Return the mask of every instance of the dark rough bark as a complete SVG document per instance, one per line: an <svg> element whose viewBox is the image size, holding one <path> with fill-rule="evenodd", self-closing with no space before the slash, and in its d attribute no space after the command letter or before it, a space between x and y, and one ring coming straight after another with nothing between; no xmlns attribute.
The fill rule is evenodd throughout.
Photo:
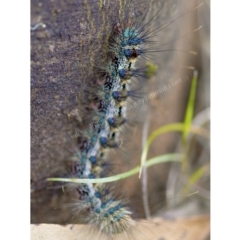
<svg viewBox="0 0 240 240"><path fill-rule="evenodd" d="M49 1L45 0L41 1L32 0L31 13L31 26L41 22L45 24L46 28L39 27L31 33L31 147L32 217L32 223L42 222L63 223L71 223L71 212L67 208L62 208L62 204L71 200L63 194L61 189L46 189L53 184L46 183L46 177L54 177L67 176L69 173L66 165L73 142L71 138L78 127L74 118L84 119L85 117L78 111L83 103L82 92L89 82L96 78L99 66L105 61L109 35L113 26L117 21L125 22L133 16L137 17L145 13L149 7L148 20L163 5L161 1L155 1L151 4L147 1L132 0L128 1L120 0L114 1L108 0L102 1L78 0L80 1L67 0ZM122 165L115 172L121 172L138 164L141 151L141 138L142 124L146 116L146 110L151 114L151 131L163 124L171 122L181 121L189 87L190 81L186 81L158 96L153 100L149 101L147 105L136 108L130 118L134 123L134 127L128 127L130 134L122 133L125 154L119 150L114 155L114 160ZM191 80L191 71L183 70L182 66L197 66L196 61L199 59L188 54L178 54L174 52L156 53L152 61L159 66L157 74L153 79L145 81L143 91L149 93L161 88L170 82L187 76ZM155 36L156 46L172 41L198 27L196 20L196 14L192 13L179 19ZM187 10L191 10L197 4L190 1L182 0L180 1L167 1L154 22L155 26L161 26ZM187 38L165 45L162 49L174 49L199 50L197 34L190 34ZM171 151L176 143L174 136L168 136L153 146L151 156ZM166 168L156 167L150 177L150 191L163 190L159 182L163 181L162 186L164 186L164 177L166 173ZM133 200L138 198L139 186L138 179L131 179L125 182L124 189L133 195ZM154 183L156 178L160 178L158 184ZM176 3L175 9L171 7Z"/></svg>

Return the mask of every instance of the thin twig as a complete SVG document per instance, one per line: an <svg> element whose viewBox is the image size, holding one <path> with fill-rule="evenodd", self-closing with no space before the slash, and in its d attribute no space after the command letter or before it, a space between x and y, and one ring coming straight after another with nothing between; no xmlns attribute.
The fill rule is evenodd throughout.
<svg viewBox="0 0 240 240"><path fill-rule="evenodd" d="M146 166L143 166L142 173L141 183L142 189L142 195L144 210L146 218L149 219L151 216L149 205L148 196L148 189L147 185L148 179L147 170ZM148 116L145 122L143 127L142 142L142 147L143 149L146 142L148 134L149 128L150 118L149 114L151 113L148 113Z"/></svg>

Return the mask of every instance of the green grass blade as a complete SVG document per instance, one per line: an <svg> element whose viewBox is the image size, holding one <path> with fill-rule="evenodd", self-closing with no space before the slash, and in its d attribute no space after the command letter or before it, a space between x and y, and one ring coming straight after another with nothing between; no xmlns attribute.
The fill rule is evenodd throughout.
<svg viewBox="0 0 240 240"><path fill-rule="evenodd" d="M193 75L192 83L191 84L190 93L188 101L185 115L184 120L184 130L182 134L182 142L185 146L186 143L186 140L189 132L190 126L191 126L194 113L195 98L196 96L197 82L198 74L197 70L194 70Z"/></svg>
<svg viewBox="0 0 240 240"><path fill-rule="evenodd" d="M142 152L141 159L141 163L139 175L139 179L141 177L142 167L145 165L147 157L148 151L150 147L151 144L155 138L164 133L176 131L183 131L184 127L184 124L182 123L174 123L172 124L166 125L161 127L157 129L153 132L152 133L147 140L147 141Z"/></svg>
<svg viewBox="0 0 240 240"><path fill-rule="evenodd" d="M138 166L127 172L113 176L105 178L93 179L88 179L60 178L48 178L47 181L59 181L64 182L83 183L103 183L116 181L127 178L134 175L138 173L140 169L140 166ZM173 161L177 161L180 162L182 157L183 157L183 154L166 154L164 155L155 157L147 161L145 165L147 168L156 164Z"/></svg>
<svg viewBox="0 0 240 240"><path fill-rule="evenodd" d="M200 167L195 171L191 174L188 180L189 185L194 184L196 184L203 176L206 172L208 168L208 164Z"/></svg>
<svg viewBox="0 0 240 240"><path fill-rule="evenodd" d="M152 133L147 140L146 144L144 146L141 157L141 161L139 174L139 178L141 177L142 167L145 165L146 161L148 152L151 144L155 138L164 133L179 131L181 132L184 131L185 127L184 123L175 123L171 124L165 125L157 129L153 132ZM190 127L189 131L201 135L205 137L209 137L209 133L204 129L200 127L198 127L190 126Z"/></svg>

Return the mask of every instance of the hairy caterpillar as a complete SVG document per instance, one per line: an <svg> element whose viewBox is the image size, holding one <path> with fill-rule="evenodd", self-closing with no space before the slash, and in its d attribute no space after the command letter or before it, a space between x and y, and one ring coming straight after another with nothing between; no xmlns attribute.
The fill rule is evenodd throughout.
<svg viewBox="0 0 240 240"><path fill-rule="evenodd" d="M99 93L97 97L99 98L103 96L108 97L109 97L110 94L115 100L113 100L119 104L117 105L121 105L128 96L128 92L133 94L135 94L129 90L127 91L122 89L121 91L115 90L117 91L112 91L111 93L107 93L106 90L98 90L98 94ZM113 116L115 117L108 117L110 118L103 117L103 120L105 124L111 125L110 127L113 129L118 130L119 126L125 123L127 118L123 115L117 117ZM119 133L117 131L112 133L114 133L114 137L110 140L105 138L104 136L101 140L101 146L103 149L105 155L105 151L110 147L116 147L120 144L115 141L119 138L117 137ZM94 136L92 136L94 130L90 129L91 130L86 130L86 132L85 136L87 136L87 139L90 139L90 145L94 143L96 140ZM98 67L91 63L92 60L90 58L90 65L88 65L88 67L92 67L98 70L96 71L102 72L106 71L106 62L104 67L102 67L99 71ZM122 78L126 78L126 84L128 84L128 77L130 77L126 75L132 75L131 71L128 71L127 74L123 71L120 72ZM103 83L101 79L95 79L97 83L96 83L95 87L96 86L100 89L103 85ZM94 45L95 54L94 57L96 57L98 51L96 50L99 50L98 45ZM131 59L131 55L133 54L137 54L136 50L135 52L130 52L128 55L130 61ZM93 113L95 114L94 118L99 119L101 114L97 113ZM131 12L131 7L128 5L127 7L129 12ZM67 54L71 54L71 49L70 49L65 53ZM76 41L72 35L70 41ZM98 107L100 106L96 106L96 104L92 104L92 110L94 107ZM84 97L84 101L88 101L85 96L87 96L83 94L82 94ZM114 21L110 21L111 23L111 28L114 24ZM93 118L92 114L88 119ZM82 148L83 150L85 142L83 143ZM82 73L78 74L81 76L84 74ZM85 79L90 78L89 76L84 78ZM73 95L76 95L77 89ZM69 71L71 75L71 72L68 68L68 73ZM84 72L84 68L80 71ZM92 157L92 161L94 162L95 161ZM140 23L143 25L144 27L144 23ZM92 24L92 25L94 29L94 24ZM71 89L69 92L73 91ZM92 91L92 88L89 90ZM53 78L53 82L55 81ZM136 10L133 11L137 12ZM80 59L84 60L83 58ZM93 177L92 175L89 176ZM96 29L98 29L97 26ZM89 72L86 73L89 74ZM100 81L100 83L97 82ZM107 51L109 50L104 50ZM64 68L63 71L65 70ZM74 78L69 78L72 79ZM94 80L89 80L92 81Z"/></svg>
<svg viewBox="0 0 240 240"><path fill-rule="evenodd" d="M147 33L145 29L138 29L132 24L128 24L126 28L120 24L115 24L113 32L110 40L109 53L110 57L103 76L103 80L100 81L100 86L96 86L98 93L95 97L94 105L97 105L96 111L98 112L99 116L95 123L91 134L81 150L74 159L74 178L98 178L102 177L107 165L104 163L111 160L106 160L106 150L119 147L118 138L119 129L126 120L126 109L125 104L128 98L131 94L129 87L133 74L136 59L143 53L143 44L147 37ZM104 184L90 184L80 184L76 186L78 194L80 208L87 208L89 212L89 222L98 228L102 232L110 236L117 233L130 232L134 222L131 217L132 213L123 203L121 199L116 199Z"/></svg>

